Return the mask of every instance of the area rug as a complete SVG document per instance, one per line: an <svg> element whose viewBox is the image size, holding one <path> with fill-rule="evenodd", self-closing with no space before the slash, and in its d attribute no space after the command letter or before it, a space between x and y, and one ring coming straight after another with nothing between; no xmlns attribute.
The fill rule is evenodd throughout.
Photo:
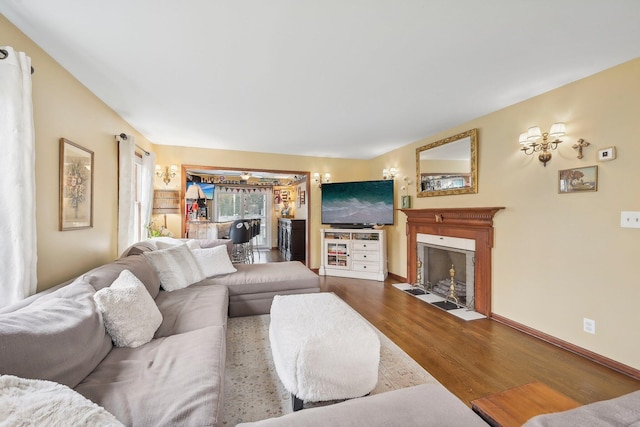
<svg viewBox="0 0 640 427"><path fill-rule="evenodd" d="M224 426L234 426L239 423L259 420L282 415L292 412L290 395L281 384L272 361L268 332L270 315L230 318L227 327L227 354L225 375ZM439 383L434 378L388 338L372 326L379 336L381 344L381 353L378 382L371 394L376 394L396 389L427 383Z"/></svg>

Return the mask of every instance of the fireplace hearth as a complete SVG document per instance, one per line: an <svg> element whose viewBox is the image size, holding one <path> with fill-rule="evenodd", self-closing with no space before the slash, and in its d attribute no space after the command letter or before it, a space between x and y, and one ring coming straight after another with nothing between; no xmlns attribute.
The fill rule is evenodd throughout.
<svg viewBox="0 0 640 427"><path fill-rule="evenodd" d="M491 316L491 250L493 246L493 216L504 207L492 207L488 208L448 208L426 209L401 209L407 216L407 283L418 284L427 288L437 286L437 282L450 280L449 271L452 263L456 272L454 278L456 289L461 285L466 289L465 306L473 305L474 310L486 316ZM423 250L418 249L418 243L424 243L462 255L435 255L451 260L436 269L441 271L433 273L427 271L428 267ZM419 242L418 235L433 235L435 240L427 242ZM455 259L461 256L465 259L464 263ZM417 267L422 263L422 269Z"/></svg>

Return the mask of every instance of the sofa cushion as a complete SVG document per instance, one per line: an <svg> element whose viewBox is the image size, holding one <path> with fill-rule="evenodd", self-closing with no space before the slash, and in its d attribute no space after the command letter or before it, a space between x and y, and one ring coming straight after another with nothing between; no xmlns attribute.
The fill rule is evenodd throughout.
<svg viewBox="0 0 640 427"><path fill-rule="evenodd" d="M557 413L540 415L532 418L525 423L523 427L553 427L576 426L602 427L613 426L636 426L640 425L640 391L636 391L616 398L597 402L586 405L570 410Z"/></svg>
<svg viewBox="0 0 640 427"><path fill-rule="evenodd" d="M320 427L331 426L354 427L380 426L469 427L487 427L486 423L460 400L440 384L425 384L349 400L336 404L306 409L275 418L266 419L261 421L237 424L237 427Z"/></svg>
<svg viewBox="0 0 640 427"><path fill-rule="evenodd" d="M212 326L185 333L156 339L138 348L114 348L98 367L78 386L76 390L114 415L126 426L214 426L222 424L222 414L225 356L225 329L220 326Z"/></svg>
<svg viewBox="0 0 640 427"><path fill-rule="evenodd" d="M162 237L158 238L152 239L152 241L157 247L157 249L165 249L184 244L186 244L189 249L200 249L201 247L198 240L192 239L178 239L167 237Z"/></svg>
<svg viewBox="0 0 640 427"><path fill-rule="evenodd" d="M137 242L132 245L123 251L120 258L124 258L128 256L137 255L141 254L145 252L156 250L158 249L156 245L150 240L145 241Z"/></svg>
<svg viewBox="0 0 640 427"><path fill-rule="evenodd" d="M0 314L0 373L26 378L48 380L74 387L93 370L112 348L111 338L106 332L102 318L92 298L95 291L91 285L80 280L37 299L32 304L10 313Z"/></svg>
<svg viewBox="0 0 640 427"><path fill-rule="evenodd" d="M230 259L226 246L217 246L212 248L198 249L192 249L192 252L201 269L206 277L210 277L237 272Z"/></svg>
<svg viewBox="0 0 640 427"><path fill-rule="evenodd" d="M142 254L150 263L154 267L160 278L162 288L168 291L172 291L184 288L205 278L190 249L184 244L165 249L151 252L146 252Z"/></svg>
<svg viewBox="0 0 640 427"><path fill-rule="evenodd" d="M132 255L98 267L84 274L83 278L93 286L97 290L110 286L118 277L123 270L129 270L144 284L152 298L155 298L159 291L161 282L157 272L144 256L140 255Z"/></svg>
<svg viewBox="0 0 640 427"><path fill-rule="evenodd" d="M229 256L231 257L233 253L234 247L233 241L229 239L200 239L199 242L202 249L210 248L222 245L226 247Z"/></svg>
<svg viewBox="0 0 640 427"><path fill-rule="evenodd" d="M153 337L155 332L162 322L162 316L154 301L142 283L129 270L123 270L111 286L97 291L93 297L99 310L103 315L105 326L115 345L119 347L137 347L150 341Z"/></svg>
<svg viewBox="0 0 640 427"><path fill-rule="evenodd" d="M41 380L25 379L9 375L0 375L0 425L7 426L53 426L110 427L124 427L113 415L68 387L54 382Z"/></svg>
<svg viewBox="0 0 640 427"><path fill-rule="evenodd" d="M208 285L206 280L201 284L195 284L187 288L169 292L161 291L155 301L163 317L162 323L154 336L161 337L182 333L210 326L222 326L226 328L228 304L228 291L226 287Z"/></svg>
<svg viewBox="0 0 640 427"><path fill-rule="evenodd" d="M319 288L319 277L305 266L297 260L288 262L257 264L236 264L237 272L230 274L219 276L209 279L209 283L216 284L225 285L229 287L229 295L252 294L267 292L278 291L293 290L303 288Z"/></svg>

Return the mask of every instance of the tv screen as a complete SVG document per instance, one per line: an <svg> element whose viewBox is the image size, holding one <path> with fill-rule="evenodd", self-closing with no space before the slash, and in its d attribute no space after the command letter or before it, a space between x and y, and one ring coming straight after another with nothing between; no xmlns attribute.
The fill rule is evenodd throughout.
<svg viewBox="0 0 640 427"><path fill-rule="evenodd" d="M322 222L324 224L343 226L369 226L377 224L394 225L394 180L378 180L371 181L332 183L322 184L321 190L322 194L321 210Z"/></svg>

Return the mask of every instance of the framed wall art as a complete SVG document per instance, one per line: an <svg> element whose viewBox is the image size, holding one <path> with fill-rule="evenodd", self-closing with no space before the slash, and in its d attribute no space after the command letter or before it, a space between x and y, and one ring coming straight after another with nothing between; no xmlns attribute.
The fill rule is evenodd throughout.
<svg viewBox="0 0 640 427"><path fill-rule="evenodd" d="M60 138L59 171L60 198L59 203L59 227L61 231L89 228L93 226L93 179L94 153L64 138Z"/></svg>
<svg viewBox="0 0 640 427"><path fill-rule="evenodd" d="M559 170L559 193L594 192L592 191L597 191L598 171L598 166L590 166L587 167Z"/></svg>

